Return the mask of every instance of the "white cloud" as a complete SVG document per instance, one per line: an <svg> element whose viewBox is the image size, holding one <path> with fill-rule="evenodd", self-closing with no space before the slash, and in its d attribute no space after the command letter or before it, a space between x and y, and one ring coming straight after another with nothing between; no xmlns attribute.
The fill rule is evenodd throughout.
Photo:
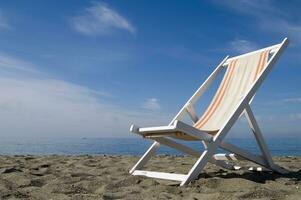
<svg viewBox="0 0 301 200"><path fill-rule="evenodd" d="M157 111L161 109L161 106L159 104L158 99L154 98L150 98L148 99L142 104L142 108L153 111Z"/></svg>
<svg viewBox="0 0 301 200"><path fill-rule="evenodd" d="M6 62L9 66L15 66L14 68L4 67L4 64L0 65L0 70L10 71L16 76L7 76L5 72L0 74L0 108L1 136L16 136L20 137L25 136L50 137L54 136L95 137L111 137L120 136L125 137L130 136L129 129L130 124L134 122L141 126L150 125L162 125L168 122L168 114L162 113L159 115L151 113L147 113L129 108L120 106L113 103L111 97L101 91L97 91L75 84L66 81L50 78L46 78L43 73L33 76L29 76L24 73L25 66L16 67L14 62L17 60L21 63L26 63L10 56L6 61L12 60L12 63Z"/></svg>
<svg viewBox="0 0 301 200"><path fill-rule="evenodd" d="M108 35L112 33L116 29L125 30L133 34L136 34L136 29L126 18L122 16L116 11L111 8L107 5L103 3L94 3L92 7L86 8L84 12L80 15L72 18L71 22L74 28L79 32L86 35Z"/></svg>
<svg viewBox="0 0 301 200"><path fill-rule="evenodd" d="M256 50L257 48L258 50L258 46L255 44L249 41L241 39L236 39L232 41L229 44L231 50L237 53L245 53Z"/></svg>

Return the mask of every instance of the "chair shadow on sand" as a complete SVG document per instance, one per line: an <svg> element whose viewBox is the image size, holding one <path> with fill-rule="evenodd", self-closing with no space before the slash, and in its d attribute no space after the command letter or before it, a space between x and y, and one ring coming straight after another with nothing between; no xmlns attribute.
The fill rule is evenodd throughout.
<svg viewBox="0 0 301 200"><path fill-rule="evenodd" d="M255 182L260 183L264 183L267 181L275 181L280 178L287 178L297 182L301 181L301 170L295 171L290 171L289 173L285 174L280 174L271 172L263 171L265 172L251 171L247 171L242 173L232 172L220 169L218 172L207 173L201 174L198 178L198 179L205 178L214 178L214 177L226 179L238 178L245 179Z"/></svg>

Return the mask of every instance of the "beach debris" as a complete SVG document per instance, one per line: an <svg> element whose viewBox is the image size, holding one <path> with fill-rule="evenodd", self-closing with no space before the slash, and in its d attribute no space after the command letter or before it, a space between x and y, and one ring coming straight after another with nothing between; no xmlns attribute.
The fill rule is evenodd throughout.
<svg viewBox="0 0 301 200"><path fill-rule="evenodd" d="M20 172L22 172L22 170L18 169L18 168L13 166L14 167L9 167L1 169L0 168L0 173L5 173L3 174L7 173Z"/></svg>
<svg viewBox="0 0 301 200"><path fill-rule="evenodd" d="M125 197L126 195L126 193L122 192L105 192L103 195L103 199L121 199Z"/></svg>
<svg viewBox="0 0 301 200"><path fill-rule="evenodd" d="M34 168L36 169L31 169L30 174L38 176L42 176L46 174L47 174L48 170L48 168Z"/></svg>

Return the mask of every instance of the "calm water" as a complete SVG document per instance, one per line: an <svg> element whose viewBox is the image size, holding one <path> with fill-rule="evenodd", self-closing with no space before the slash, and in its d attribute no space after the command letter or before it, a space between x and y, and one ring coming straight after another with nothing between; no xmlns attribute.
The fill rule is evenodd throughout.
<svg viewBox="0 0 301 200"><path fill-rule="evenodd" d="M24 138L20 139L12 138L0 138L0 154L94 154L127 155L142 155L151 143L151 141L138 138L66 138L62 139L54 138L51 139L47 138ZM273 139L269 138L267 141L270 149L273 155L297 155L301 156L301 139ZM256 142L252 139L235 139L233 138L228 140L234 144L254 152L260 152L256 146ZM160 154L181 154L174 150L163 146L159 151ZM200 143L195 142L189 143L185 143L196 149L202 149Z"/></svg>

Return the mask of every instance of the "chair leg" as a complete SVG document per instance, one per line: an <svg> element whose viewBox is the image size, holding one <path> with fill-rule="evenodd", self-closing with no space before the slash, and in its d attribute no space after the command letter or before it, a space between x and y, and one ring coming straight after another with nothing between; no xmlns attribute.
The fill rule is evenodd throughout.
<svg viewBox="0 0 301 200"><path fill-rule="evenodd" d="M272 165L273 163L271 155L266 144L260 129L253 113L250 107L251 106L246 106L245 111L246 109L246 115L249 125L251 129L254 134L254 135L262 153L266 160L269 165Z"/></svg>
<svg viewBox="0 0 301 200"><path fill-rule="evenodd" d="M250 107L251 106L246 106L245 110L247 111L245 113L250 127L254 135L262 153L262 154L266 161L269 167L273 170L279 172L279 167L274 164L271 154L265 141L262 134L258 124L252 111Z"/></svg>
<svg viewBox="0 0 301 200"><path fill-rule="evenodd" d="M225 124L214 137L212 142L208 143L207 148L202 154L200 157L191 169L188 174L185 180L181 182L181 186L187 184L192 181L198 176L210 159L211 159L225 137L243 110L242 105L241 106L241 112L239 108L235 111L235 112Z"/></svg>
<svg viewBox="0 0 301 200"><path fill-rule="evenodd" d="M131 174L136 170L138 170L142 168L149 160L155 153L156 151L160 146L161 145L157 142L154 142L151 146L139 160L130 171L129 173Z"/></svg>
<svg viewBox="0 0 301 200"><path fill-rule="evenodd" d="M194 165L191 169L187 175L185 180L182 181L180 185L182 186L187 184L196 179L201 172L205 166L207 164L214 154L218 146L217 147L217 142L212 142L208 147L202 154Z"/></svg>
<svg viewBox="0 0 301 200"><path fill-rule="evenodd" d="M216 159L216 158L214 155L210 161L212 163L216 165L226 169L231 170L235 169L236 166L227 162L223 160L220 160ZM204 141L202 141L202 143L204 147L204 149L207 149L208 145L208 142Z"/></svg>

